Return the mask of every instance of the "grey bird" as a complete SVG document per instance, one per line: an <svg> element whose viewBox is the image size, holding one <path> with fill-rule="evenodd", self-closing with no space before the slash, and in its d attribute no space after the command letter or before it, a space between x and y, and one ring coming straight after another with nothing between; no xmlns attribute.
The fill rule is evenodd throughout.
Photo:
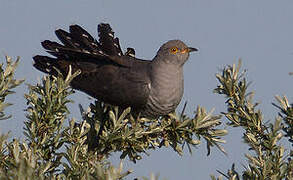
<svg viewBox="0 0 293 180"><path fill-rule="evenodd" d="M135 112L139 112L143 116L154 118L162 115L166 115L175 110L182 98L184 86L183 81L183 65L188 60L190 52L198 50L195 48L189 47L179 40L171 40L162 45L159 49L155 57L151 60L144 60L134 57L135 53L134 48L129 48L125 54L122 52L118 38L114 36L112 29L109 24L100 23L98 26L99 41L95 40L90 34L78 25L70 25L69 32L59 29L55 32L62 44L52 41L46 40L41 43L44 48L55 57L42 56L38 55L33 57L34 61L34 67L43 72L53 75L57 74L56 69L66 77L70 64L73 71L81 70L81 74L74 78L71 83L72 88L79 90L99 100L112 105L116 105L124 108L131 107Z"/></svg>

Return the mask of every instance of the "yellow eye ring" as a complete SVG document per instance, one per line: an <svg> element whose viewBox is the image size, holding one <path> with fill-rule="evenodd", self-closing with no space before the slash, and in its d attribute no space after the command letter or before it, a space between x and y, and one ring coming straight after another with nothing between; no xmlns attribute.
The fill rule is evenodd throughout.
<svg viewBox="0 0 293 180"><path fill-rule="evenodd" d="M177 47L173 47L170 49L171 53L176 54L178 52L178 48Z"/></svg>

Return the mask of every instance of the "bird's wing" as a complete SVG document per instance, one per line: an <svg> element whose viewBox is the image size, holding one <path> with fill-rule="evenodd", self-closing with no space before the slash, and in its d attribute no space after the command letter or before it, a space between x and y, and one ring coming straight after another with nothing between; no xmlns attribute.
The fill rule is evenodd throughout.
<svg viewBox="0 0 293 180"><path fill-rule="evenodd" d="M128 107L130 106L136 109L140 109L145 105L150 92L150 80L148 75L146 75L146 70L139 68L135 69L131 69L123 67L111 66L106 65L95 69L95 71L83 73L78 76L73 80L71 84L73 88L84 92L98 99L113 105L118 105L124 107Z"/></svg>

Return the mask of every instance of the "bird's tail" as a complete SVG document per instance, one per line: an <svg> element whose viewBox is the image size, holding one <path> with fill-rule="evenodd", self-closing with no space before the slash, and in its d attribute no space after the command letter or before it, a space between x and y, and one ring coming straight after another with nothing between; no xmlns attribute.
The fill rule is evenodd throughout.
<svg viewBox="0 0 293 180"><path fill-rule="evenodd" d="M62 44L48 40L43 41L41 44L47 51L49 53L57 58L53 58L45 56L40 56L38 55L32 58L35 60L34 67L43 72L51 74L56 74L56 68L63 73L66 73L68 66L69 65L74 62L90 62L103 63L97 61L102 61L106 59L107 56L111 56L115 55L120 56L122 55L122 51L120 47L119 40L117 37L115 39L112 29L109 24L99 24L98 27L99 38L99 42L92 37L88 32L81 27L77 25L71 25L69 28L69 33L61 29L56 30L55 33L58 38L62 43Z"/></svg>
<svg viewBox="0 0 293 180"><path fill-rule="evenodd" d="M42 56L38 55L33 57L34 61L34 62L33 66L39 70L45 73L51 74L53 75L57 75L57 70L61 70L58 63L57 63L56 59L45 56Z"/></svg>
<svg viewBox="0 0 293 180"><path fill-rule="evenodd" d="M113 32L112 29L109 24L106 24L102 23L98 25L99 41L100 44L102 48L103 52L109 55L116 55L120 56L123 54L120 46L119 39L120 38L115 37Z"/></svg>

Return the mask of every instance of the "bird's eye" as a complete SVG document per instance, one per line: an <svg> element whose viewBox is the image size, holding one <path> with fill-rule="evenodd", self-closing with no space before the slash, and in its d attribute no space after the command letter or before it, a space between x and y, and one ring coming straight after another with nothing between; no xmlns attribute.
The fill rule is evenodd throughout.
<svg viewBox="0 0 293 180"><path fill-rule="evenodd" d="M178 48L177 47L173 47L169 50L171 50L171 53L176 54L178 52Z"/></svg>

